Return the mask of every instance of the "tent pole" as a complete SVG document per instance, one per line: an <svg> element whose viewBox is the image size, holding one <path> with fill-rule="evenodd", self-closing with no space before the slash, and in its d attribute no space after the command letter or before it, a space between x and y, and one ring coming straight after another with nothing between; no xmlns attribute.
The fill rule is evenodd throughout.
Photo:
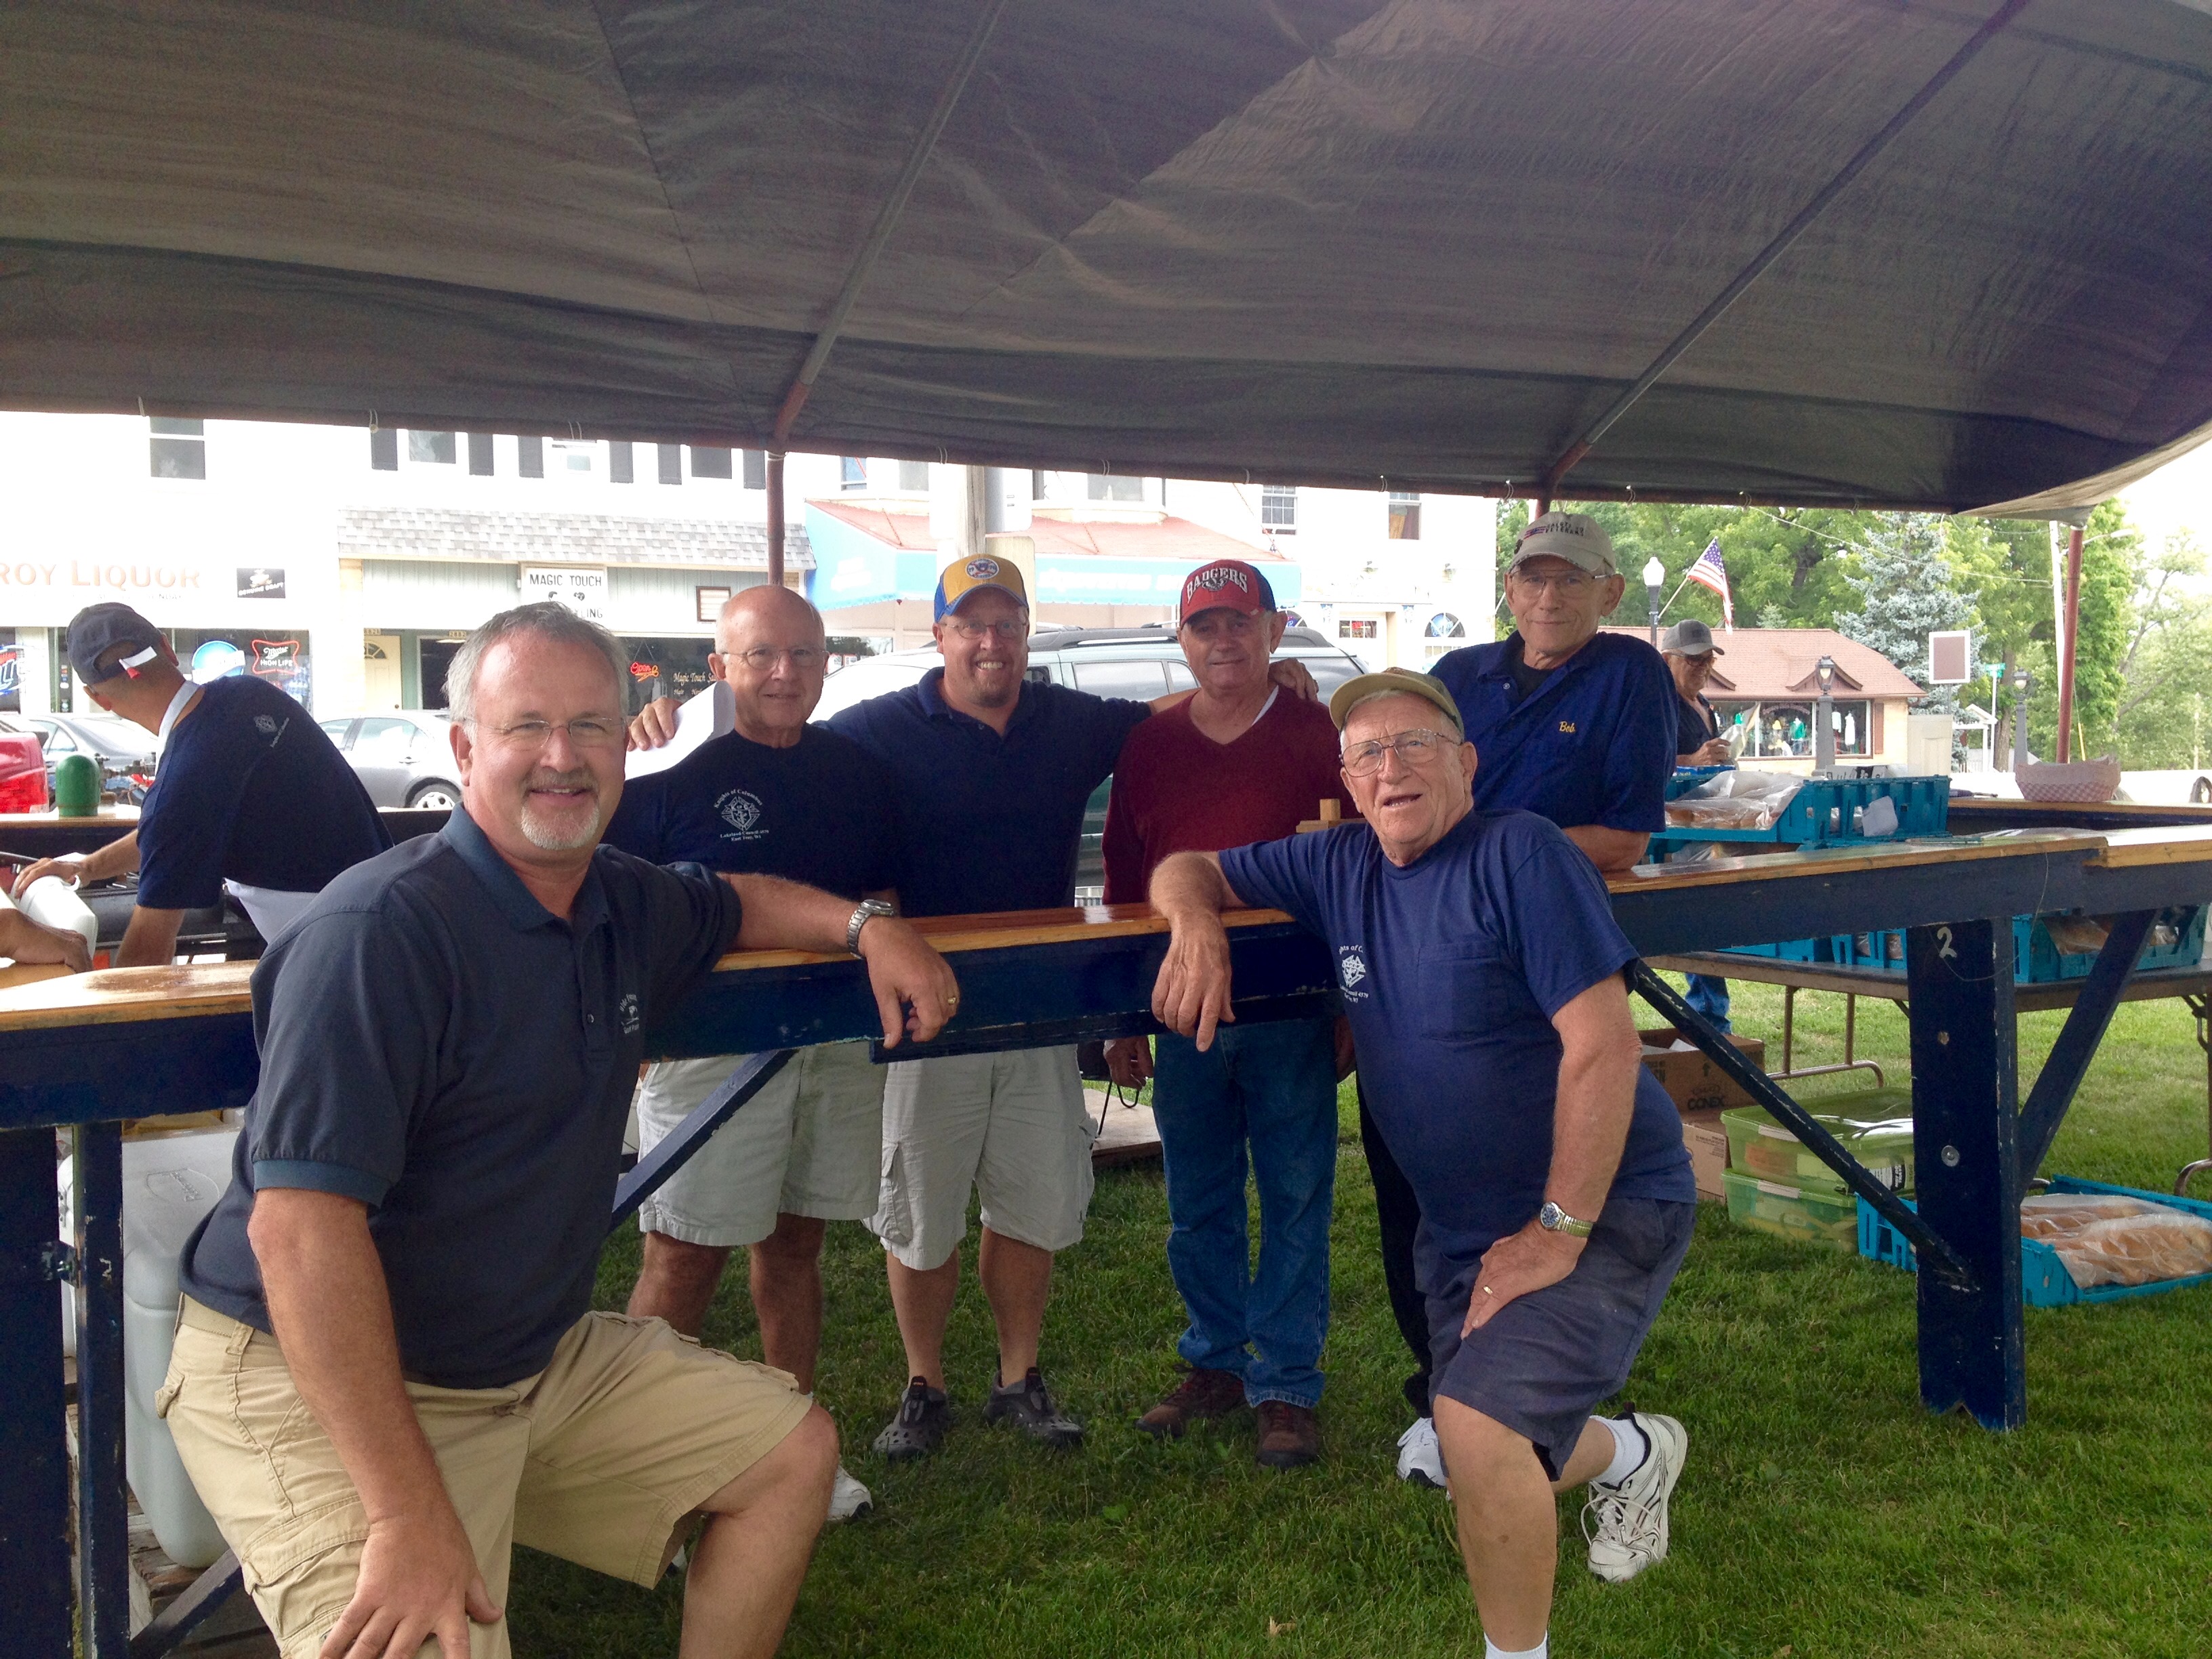
<svg viewBox="0 0 2212 1659"><path fill-rule="evenodd" d="M2055 754L2057 761L2063 763L2071 758L2070 743L2075 690L2076 650L2080 618L2080 592L2084 542L2084 526L2077 524L2070 529L2067 557L2063 637L2059 671L2059 698Z"/></svg>
<svg viewBox="0 0 2212 1659"><path fill-rule="evenodd" d="M785 579L785 453L781 450L770 450L765 454L767 580L771 586L783 586Z"/></svg>
<svg viewBox="0 0 2212 1659"><path fill-rule="evenodd" d="M1627 389L1559 459L1543 477L1540 494L1547 498L1555 493L1565 475L1589 453L1594 445L1775 260L1778 258L1923 108L2026 5L2028 0L2004 0L1932 78L1875 133L1721 292L1659 355Z"/></svg>
<svg viewBox="0 0 2212 1659"><path fill-rule="evenodd" d="M938 140L984 51L1008 0L985 0L971 33L927 121L916 136L900 174L880 208L876 219L780 408L774 427L773 447L782 448L855 302L889 240Z"/></svg>

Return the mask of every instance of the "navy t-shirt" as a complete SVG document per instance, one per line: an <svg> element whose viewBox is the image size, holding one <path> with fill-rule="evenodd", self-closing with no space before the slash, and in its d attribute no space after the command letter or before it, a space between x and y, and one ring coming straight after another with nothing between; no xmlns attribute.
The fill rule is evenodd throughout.
<svg viewBox="0 0 2212 1659"><path fill-rule="evenodd" d="M1357 1043L1366 1099L1393 1156L1414 1186L1423 1218L1418 1259L1425 1290L1437 1291L1500 1237L1527 1225L1540 1208L1552 1161L1553 1113L1562 1044L1550 1020L1559 1009L1635 958L1593 866L1554 825L1532 813L1473 811L1411 866L1393 866L1364 823L1224 852L1224 874L1246 903L1284 909L1328 942ZM1676 1109L1650 1071L1638 1066L1632 1122L1610 1192L1614 1196L1695 1202L1696 1192Z"/></svg>
<svg viewBox="0 0 2212 1659"><path fill-rule="evenodd" d="M902 851L897 885L904 914L923 916L1063 907L1072 902L1079 836L1088 798L1114 770L1123 742L1152 712L1145 702L1104 698L1044 682L1024 683L1004 736L943 701L940 667L914 686L860 702L835 715L829 726L860 743L890 769L902 799Z"/></svg>
<svg viewBox="0 0 2212 1659"><path fill-rule="evenodd" d="M565 921L541 906L461 808L441 833L413 839L336 879L261 959L251 983L261 1077L237 1143L233 1184L185 1249L180 1279L185 1295L258 1329L270 1329L258 1263L246 1234L257 1187L310 1188L360 1199L387 1280L403 1370L434 1386L501 1388L543 1370L561 1336L589 1309L647 1027L705 975L737 934L741 907L728 884L693 866L666 870L602 846Z"/></svg>
<svg viewBox="0 0 2212 1659"><path fill-rule="evenodd" d="M656 865L688 860L715 871L779 876L853 899L896 885L898 805L896 787L884 765L858 744L822 726L807 725L796 744L783 748L763 746L733 731L715 738L672 768L627 783L603 842Z"/></svg>
<svg viewBox="0 0 2212 1659"><path fill-rule="evenodd" d="M298 702L265 679L238 675L210 682L167 737L138 825L139 905L159 909L185 909L220 902L222 880L289 892L319 892L337 873L389 848L391 841L363 786L331 740Z"/></svg>
<svg viewBox="0 0 2212 1659"><path fill-rule="evenodd" d="M1676 690L1663 658L1644 641L1601 631L1525 696L1515 681L1522 649L1521 636L1447 653L1430 670L1451 691L1478 754L1473 797L1479 810L1518 809L1534 812L1563 827L1592 825L1650 833L1665 828L1665 789L1674 767Z"/></svg>

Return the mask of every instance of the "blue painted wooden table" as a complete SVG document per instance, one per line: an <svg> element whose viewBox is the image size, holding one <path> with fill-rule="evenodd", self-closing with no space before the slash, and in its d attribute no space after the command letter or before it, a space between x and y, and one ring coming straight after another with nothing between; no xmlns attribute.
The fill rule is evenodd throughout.
<svg viewBox="0 0 2212 1659"><path fill-rule="evenodd" d="M1890 1218L1919 1249L1919 1364L1923 1400L1930 1410L1965 1409L1993 1430L2018 1425L2025 1413L2017 1202L2062 1121L2159 908L2212 900L2212 830L2027 831L1944 842L1768 855L1631 874L1612 883L1616 917L1646 955L1885 927L1906 928L1919 1209L1910 1212L1652 974L1639 971L1636 988ZM87 975L0 993L0 1654L67 1654L73 1627L58 1281L78 1286L83 1652L94 1659L157 1652L188 1616L126 1642L127 1571L123 1534L119 1119L244 1104L257 1076L244 963ZM939 920L925 924L962 979L961 1018L921 1054L1000 1049L1150 1030L1150 990L1166 943L1163 923L1134 908ZM848 959L761 952L732 957L649 1037L656 1054L758 1054L624 1182L615 1218L627 1214L799 1047L872 1034L876 1012L860 965ZM2024 1106L2017 1086L2010 917L2073 908L2114 920L2107 945ZM1329 957L1317 941L1273 912L1231 918L1240 1018L1284 1018L1333 1006ZM75 1235L58 1238L53 1127L70 1126L76 1139Z"/></svg>

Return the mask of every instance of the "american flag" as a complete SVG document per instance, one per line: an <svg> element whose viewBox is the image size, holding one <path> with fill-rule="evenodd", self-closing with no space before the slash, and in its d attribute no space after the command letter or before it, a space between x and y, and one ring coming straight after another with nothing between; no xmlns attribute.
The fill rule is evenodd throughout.
<svg viewBox="0 0 2212 1659"><path fill-rule="evenodd" d="M1733 605L1721 550L1716 537L1686 573L1686 580L1699 584L1717 594L1723 606L1724 629L1733 633Z"/></svg>

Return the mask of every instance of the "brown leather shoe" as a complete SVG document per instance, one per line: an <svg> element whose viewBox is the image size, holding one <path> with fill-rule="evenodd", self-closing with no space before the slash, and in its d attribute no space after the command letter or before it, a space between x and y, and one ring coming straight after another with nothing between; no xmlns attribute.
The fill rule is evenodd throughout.
<svg viewBox="0 0 2212 1659"><path fill-rule="evenodd" d="M1218 1419L1243 1407L1245 1403L1243 1379L1233 1373L1214 1369L1194 1368L1155 1406L1136 1420L1138 1427L1158 1437L1182 1438L1191 1421Z"/></svg>
<svg viewBox="0 0 2212 1659"><path fill-rule="evenodd" d="M1261 1401L1257 1407L1259 1427L1255 1461L1263 1467L1283 1468L1299 1467L1316 1462L1320 1455L1320 1440L1316 1414L1313 1409L1279 1401Z"/></svg>

